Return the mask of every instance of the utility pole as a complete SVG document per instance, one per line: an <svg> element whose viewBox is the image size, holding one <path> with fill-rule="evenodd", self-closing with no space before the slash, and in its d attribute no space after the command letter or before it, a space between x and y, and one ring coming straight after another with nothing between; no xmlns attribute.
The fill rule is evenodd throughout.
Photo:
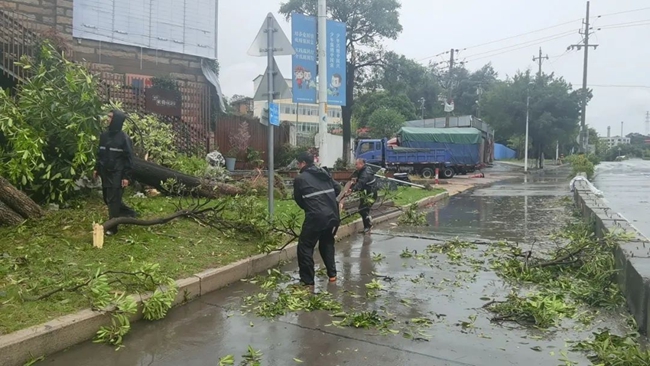
<svg viewBox="0 0 650 366"><path fill-rule="evenodd" d="M539 51L539 56L536 57L534 56L533 55L533 59L534 63L536 60L538 63L538 73L537 75L539 81L541 79L542 71L542 63L544 59L548 60L549 59L548 55L547 55L543 57L542 54L542 50L540 46Z"/></svg>
<svg viewBox="0 0 650 366"><path fill-rule="evenodd" d="M481 105L480 100L481 102L482 89L480 84L477 88L477 102L476 100L477 108L477 118L479 118L480 120L481 114Z"/></svg>
<svg viewBox="0 0 650 366"><path fill-rule="evenodd" d="M598 45L594 44L589 44L589 37L591 33L589 13L590 7L590 2L587 0L586 9L586 17L584 21L585 28L579 32L584 36L583 42L580 44L570 45L567 49L575 49L579 50L584 47L583 74L582 99L581 122L580 146L580 150L583 154L587 152L587 148L586 144L588 133L586 126L586 117L587 95L588 58L588 49L592 47L596 49Z"/></svg>
<svg viewBox="0 0 650 366"><path fill-rule="evenodd" d="M452 75L454 63L454 55L455 51L453 48L450 50L449 73L448 88L447 99L447 103L450 103L452 99L453 83L453 75ZM447 112L445 122L445 127L449 127L450 123L450 113L452 112Z"/></svg>
<svg viewBox="0 0 650 366"><path fill-rule="evenodd" d="M318 15L317 22L318 31L317 35L318 39L318 93L319 117L319 133L320 137L319 152L321 163L327 155L326 137L327 131L327 46L327 32L326 28L327 16L327 11L326 0L318 0Z"/></svg>
<svg viewBox="0 0 650 366"><path fill-rule="evenodd" d="M421 116L423 126L421 127L425 127L425 120L424 116L425 104L425 100L422 96L419 100L420 104Z"/></svg>
<svg viewBox="0 0 650 366"><path fill-rule="evenodd" d="M528 171L528 156L529 134L529 115L530 93L530 83L527 87L526 111L526 115L525 136L525 142L524 151L525 155L524 160L524 172L527 173Z"/></svg>
<svg viewBox="0 0 650 366"><path fill-rule="evenodd" d="M648 111L646 112L645 125L645 132L646 136L650 135L650 111Z"/></svg>

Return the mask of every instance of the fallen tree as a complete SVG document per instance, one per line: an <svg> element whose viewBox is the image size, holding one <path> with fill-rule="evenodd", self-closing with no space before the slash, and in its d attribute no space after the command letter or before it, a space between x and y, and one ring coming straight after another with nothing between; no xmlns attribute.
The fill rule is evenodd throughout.
<svg viewBox="0 0 650 366"><path fill-rule="evenodd" d="M177 185L184 187L180 194L194 194L202 197L213 198L224 195L231 196L240 195L245 192L240 187L230 184L215 182L189 175L183 173L136 157L134 160L133 178L140 183L151 186L167 194L171 194L165 186L165 182L171 179L175 181Z"/></svg>

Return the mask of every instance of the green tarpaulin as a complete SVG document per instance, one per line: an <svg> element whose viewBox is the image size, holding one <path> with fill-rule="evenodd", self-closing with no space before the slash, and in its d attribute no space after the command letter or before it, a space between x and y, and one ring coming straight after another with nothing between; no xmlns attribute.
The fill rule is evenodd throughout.
<svg viewBox="0 0 650 366"><path fill-rule="evenodd" d="M430 128L402 127L397 135L401 144L412 142L434 142L441 143L464 144L479 144L482 137L482 132L478 129L469 127L465 128Z"/></svg>

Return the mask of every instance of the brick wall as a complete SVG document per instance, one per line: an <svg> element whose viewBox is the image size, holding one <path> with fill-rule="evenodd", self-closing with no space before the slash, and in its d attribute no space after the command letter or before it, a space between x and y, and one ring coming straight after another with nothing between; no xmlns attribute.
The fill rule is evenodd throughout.
<svg viewBox="0 0 650 366"><path fill-rule="evenodd" d="M108 73L123 74L127 73L154 76L160 76L169 75L173 78L192 83L206 83L201 71L200 57L169 52L82 39L73 39L72 30L73 0L0 0L0 9L11 11L26 16L37 25L40 30L55 29L69 43L74 53L75 60L88 62L90 68L95 71Z"/></svg>

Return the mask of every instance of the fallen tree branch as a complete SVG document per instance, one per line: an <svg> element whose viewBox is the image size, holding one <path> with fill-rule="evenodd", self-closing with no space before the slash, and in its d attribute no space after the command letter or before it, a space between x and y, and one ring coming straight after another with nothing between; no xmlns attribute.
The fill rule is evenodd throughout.
<svg viewBox="0 0 650 366"><path fill-rule="evenodd" d="M38 301L52 296L58 293L63 292L74 292L78 290L83 287L87 286L94 280L98 277L106 275L127 275L132 276L145 275L146 279L150 279L155 286L155 282L150 274L140 271L135 272L113 271L104 271L95 277L91 277L84 281L78 284L71 287L63 287L65 286L58 287L40 295L36 296L22 295L22 298L26 301ZM114 279L108 284L114 283L120 279Z"/></svg>
<svg viewBox="0 0 650 366"><path fill-rule="evenodd" d="M528 268L543 268L551 266L559 265L563 265L576 263L579 259L569 260L582 252L589 244L586 244L582 246L566 255L551 261L545 261L531 264Z"/></svg>
<svg viewBox="0 0 650 366"><path fill-rule="evenodd" d="M112 229L119 225L153 226L154 225L164 224L178 218L184 217L188 217L201 214L209 211L213 211L215 209L211 207L210 208L206 208L197 211L193 210L184 210L178 211L168 216L160 218L145 220L128 217L120 217L111 219L107 221L102 225L105 231Z"/></svg>
<svg viewBox="0 0 650 366"><path fill-rule="evenodd" d="M160 165L137 158L134 158L134 165L133 172L135 180L141 183L154 187L160 191L169 194L169 192L165 189L164 184L167 180L172 179L185 188L185 192L173 192L189 195L198 195L202 197L215 198L221 196L233 196L245 193L241 188L230 184L215 182L182 173L178 171L164 167Z"/></svg>

